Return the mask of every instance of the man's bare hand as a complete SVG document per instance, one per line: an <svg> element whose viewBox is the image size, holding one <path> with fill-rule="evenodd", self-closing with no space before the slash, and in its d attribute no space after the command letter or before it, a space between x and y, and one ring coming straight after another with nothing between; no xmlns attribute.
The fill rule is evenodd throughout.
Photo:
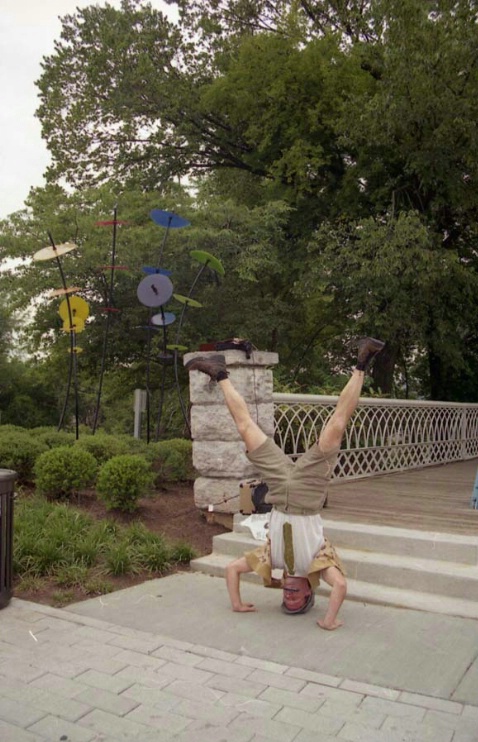
<svg viewBox="0 0 478 742"><path fill-rule="evenodd" d="M232 610L235 612L255 612L256 610L254 604L250 603L241 603L236 606L232 606Z"/></svg>

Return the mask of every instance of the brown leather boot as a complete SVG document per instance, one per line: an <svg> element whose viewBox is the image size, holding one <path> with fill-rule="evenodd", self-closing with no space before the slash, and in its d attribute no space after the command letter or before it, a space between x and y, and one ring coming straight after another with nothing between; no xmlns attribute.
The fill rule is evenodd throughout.
<svg viewBox="0 0 478 742"><path fill-rule="evenodd" d="M360 340L358 344L358 358L356 368L362 371L366 371L374 358L383 348L385 344L384 342L370 337L367 337Z"/></svg>
<svg viewBox="0 0 478 742"><path fill-rule="evenodd" d="M228 373L226 367L225 355L216 354L214 355L197 357L189 361L185 364L185 368L189 371L197 370L209 376L214 381L218 381L228 378Z"/></svg>

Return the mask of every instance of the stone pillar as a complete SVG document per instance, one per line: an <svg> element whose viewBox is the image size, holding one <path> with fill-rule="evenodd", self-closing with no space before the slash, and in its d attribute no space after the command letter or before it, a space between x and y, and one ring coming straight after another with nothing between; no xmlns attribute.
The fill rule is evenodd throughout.
<svg viewBox="0 0 478 742"><path fill-rule="evenodd" d="M193 441L193 464L199 475L194 484L194 496L196 507L208 510L212 505L215 512L234 513L239 510L239 485L242 480L253 477L255 473L245 454L245 448L226 405L219 385L210 381L208 376L198 371L192 371L190 376L191 427ZM243 351L228 350L221 352L225 356L230 379L247 404L253 418L268 436L274 436L273 377L271 367L278 363L278 353L254 351L249 360ZM195 352L184 355L184 363L198 356L208 356L208 352Z"/></svg>

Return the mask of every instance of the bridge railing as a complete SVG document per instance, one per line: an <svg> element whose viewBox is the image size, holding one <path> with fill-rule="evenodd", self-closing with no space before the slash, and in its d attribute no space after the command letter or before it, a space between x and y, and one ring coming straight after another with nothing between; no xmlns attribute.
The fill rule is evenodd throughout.
<svg viewBox="0 0 478 742"><path fill-rule="evenodd" d="M359 405L346 431L334 476L344 478L357 478L464 460L478 456L478 404L468 404L371 398L361 398ZM275 440L289 456L299 456L316 441L321 429L335 409L338 397L332 396L274 393Z"/></svg>

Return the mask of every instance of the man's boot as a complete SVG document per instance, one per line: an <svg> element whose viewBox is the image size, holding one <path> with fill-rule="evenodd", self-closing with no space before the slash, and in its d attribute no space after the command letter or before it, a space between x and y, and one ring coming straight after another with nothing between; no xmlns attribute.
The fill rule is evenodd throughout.
<svg viewBox="0 0 478 742"><path fill-rule="evenodd" d="M185 364L185 368L189 371L197 370L209 376L212 381L220 381L226 379L229 375L227 371L225 357L224 355L216 354L214 355L197 357L189 361Z"/></svg>
<svg viewBox="0 0 478 742"><path fill-rule="evenodd" d="M360 340L358 344L358 358L356 367L357 369L365 372L367 370L375 356L382 350L385 344L384 342L370 337L367 337Z"/></svg>

